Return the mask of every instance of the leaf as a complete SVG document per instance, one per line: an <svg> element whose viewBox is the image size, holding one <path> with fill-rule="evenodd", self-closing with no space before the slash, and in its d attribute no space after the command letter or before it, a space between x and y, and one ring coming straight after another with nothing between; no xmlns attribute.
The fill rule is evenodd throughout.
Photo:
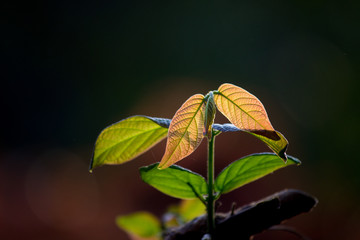
<svg viewBox="0 0 360 240"><path fill-rule="evenodd" d="M90 164L90 172L93 168L104 165L121 164L131 160L148 150L160 141L165 138L168 130L165 126L164 119L147 117L148 116L132 116L107 127L99 135L96 142L93 158Z"/></svg>
<svg viewBox="0 0 360 240"><path fill-rule="evenodd" d="M158 190L170 196L182 199L189 199L196 198L203 195L207 193L207 184L205 180L202 176L187 169L174 165L162 170L158 169L158 163L147 166L140 168L140 173L142 180Z"/></svg>
<svg viewBox="0 0 360 240"><path fill-rule="evenodd" d="M284 136L273 128L268 117L265 109L262 103L255 96L243 89L234 85L225 83L221 85L215 95L215 102L220 112L229 119L230 122L240 129L250 133L261 140L285 161L286 161L286 156L285 152L289 143Z"/></svg>
<svg viewBox="0 0 360 240"><path fill-rule="evenodd" d="M206 203L197 198L195 199L182 199L179 204L170 205L167 210L165 214L163 215L162 220L163 225L166 229L180 226L194 219L195 218L200 216L206 213Z"/></svg>
<svg viewBox="0 0 360 240"><path fill-rule="evenodd" d="M290 165L297 164L299 165L301 162L297 159L288 155L288 161L285 163L276 155L272 153L262 153L250 155L235 161L225 168L218 176L215 181L215 185L220 194L229 192L233 190L258 179L276 170Z"/></svg>
<svg viewBox="0 0 360 240"><path fill-rule="evenodd" d="M159 169L164 169L181 160L192 153L200 144L203 138L204 126L204 117L205 105L204 96L200 94L196 94L189 98L178 110L175 114L171 122L169 127L168 136L165 153L159 165Z"/></svg>
<svg viewBox="0 0 360 240"><path fill-rule="evenodd" d="M182 200L182 201L179 207L179 214L182 219L185 223L190 221L195 218L206 213L206 208L204 204L198 199L191 199L189 200Z"/></svg>
<svg viewBox="0 0 360 240"><path fill-rule="evenodd" d="M119 216L116 218L116 222L117 226L125 231L130 235L134 235L138 237L145 238L161 239L157 236L159 236L161 232L161 224L159 220L153 215L147 212L138 212L132 214L123 216Z"/></svg>

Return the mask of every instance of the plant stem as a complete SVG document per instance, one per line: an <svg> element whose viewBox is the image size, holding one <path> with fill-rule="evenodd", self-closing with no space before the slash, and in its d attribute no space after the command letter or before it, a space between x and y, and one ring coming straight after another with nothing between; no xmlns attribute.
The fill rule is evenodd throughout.
<svg viewBox="0 0 360 240"><path fill-rule="evenodd" d="M208 231L212 238L215 228L215 212L214 205L215 207L214 186L214 146L216 133L215 135L213 130L210 139L208 139L208 168L207 172L208 188L207 209L208 227Z"/></svg>

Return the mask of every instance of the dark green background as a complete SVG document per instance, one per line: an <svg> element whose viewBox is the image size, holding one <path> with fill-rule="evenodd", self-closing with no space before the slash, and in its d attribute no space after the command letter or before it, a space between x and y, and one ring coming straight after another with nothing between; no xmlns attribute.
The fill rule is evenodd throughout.
<svg viewBox="0 0 360 240"><path fill-rule="evenodd" d="M114 216L140 210L147 210L159 215L165 210L165 204L176 201L157 192L140 181L137 168L160 160L164 150L164 142L135 161L119 167L103 167L91 175L86 172L95 139L101 129L114 122L131 115L138 114L170 118L185 100L193 94L216 89L221 83L228 82L243 87L261 99L267 110L274 127L290 140L289 153L301 159L303 163L302 167L285 169L224 197L222 211L227 211L234 200L240 205L288 187L299 188L319 197L319 205L312 213L298 217L288 223L314 239L359 239L359 209L360 166L357 147L359 113L358 106L358 95L360 71L360 5L358 1L318 1L296 1L164 1L138 1L78 2L68 1L8 2L3 5L1 48L2 65L0 159L0 239L122 239L126 236L114 226ZM244 134L229 133L217 139L217 171L232 161L246 154L268 150L260 142ZM205 165L205 148L204 146L182 163L186 166L204 174ZM290 235L267 234L254 239L289 239Z"/></svg>

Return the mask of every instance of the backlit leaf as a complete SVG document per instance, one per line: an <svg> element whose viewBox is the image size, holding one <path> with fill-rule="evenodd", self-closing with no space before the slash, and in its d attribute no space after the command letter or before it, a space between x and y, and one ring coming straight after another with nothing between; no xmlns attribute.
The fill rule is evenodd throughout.
<svg viewBox="0 0 360 240"><path fill-rule="evenodd" d="M151 214L147 212L137 212L132 214L123 216L117 216L116 221L117 226L127 232L130 236L134 236L147 239L151 238L152 239L160 239L161 227L161 223L156 217Z"/></svg>
<svg viewBox="0 0 360 240"><path fill-rule="evenodd" d="M107 164L107 165L120 164L131 160L146 151L166 137L168 129L166 127L166 123L163 119L144 116L133 116L116 123L104 129L97 138L93 158L90 164L90 171L94 168L100 166Z"/></svg>
<svg viewBox="0 0 360 240"><path fill-rule="evenodd" d="M215 95L215 102L219 111L223 113L229 120L232 123L239 129L250 133L266 143L268 147L272 149L277 154L286 162L286 156L285 152L289 143L284 136L273 128L268 117L265 109L262 103L255 96L243 89L234 85L225 83L221 85Z"/></svg>
<svg viewBox="0 0 360 240"><path fill-rule="evenodd" d="M182 199L189 199L196 198L203 195L207 193L207 184L205 180L202 176L187 169L174 165L162 170L158 169L158 163L147 166L140 168L140 173L142 180L155 188L160 191L170 196Z"/></svg>
<svg viewBox="0 0 360 240"><path fill-rule="evenodd" d="M170 124L169 128L167 141L165 153L158 167L161 169L168 167L184 158L192 153L200 144L203 138L204 126L204 121L205 105L204 96L200 94L196 94L189 98L178 110L175 114Z"/></svg>
<svg viewBox="0 0 360 240"><path fill-rule="evenodd" d="M260 178L278 169L291 165L296 164L300 164L300 161L294 157L288 156L288 161L285 163L276 155L272 153L261 153L247 156L235 161L225 168L218 176L215 181L216 188L220 193L220 194L229 192L244 185Z"/></svg>

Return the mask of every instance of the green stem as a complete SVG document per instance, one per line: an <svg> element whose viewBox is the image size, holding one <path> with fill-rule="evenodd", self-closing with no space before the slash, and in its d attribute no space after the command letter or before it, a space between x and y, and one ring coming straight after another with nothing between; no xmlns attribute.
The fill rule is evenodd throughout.
<svg viewBox="0 0 360 240"><path fill-rule="evenodd" d="M207 208L208 228L208 232L212 237L215 229L215 210L214 205L215 207L214 186L214 149L215 137L216 135L213 130L210 139L208 139L208 172L207 170L208 177L207 175L208 183L208 189Z"/></svg>

